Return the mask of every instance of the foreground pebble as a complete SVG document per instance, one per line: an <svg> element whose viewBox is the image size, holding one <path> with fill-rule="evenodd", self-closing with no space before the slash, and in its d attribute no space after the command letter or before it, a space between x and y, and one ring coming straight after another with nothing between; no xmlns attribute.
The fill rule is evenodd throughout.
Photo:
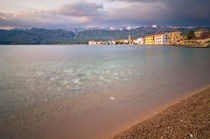
<svg viewBox="0 0 210 139"><path fill-rule="evenodd" d="M186 138L205 139L210 138L209 129L210 128L209 123L210 120L209 113L210 88L208 88L185 100L175 105L170 107L161 113L152 118L142 122L119 134L114 136L113 138L116 139L158 139L162 138L167 139L171 139L175 138L180 139Z"/></svg>

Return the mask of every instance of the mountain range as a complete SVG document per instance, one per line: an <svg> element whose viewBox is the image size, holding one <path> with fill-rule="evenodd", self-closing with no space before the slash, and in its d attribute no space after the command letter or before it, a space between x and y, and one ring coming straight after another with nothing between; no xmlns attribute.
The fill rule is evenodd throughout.
<svg viewBox="0 0 210 139"><path fill-rule="evenodd" d="M103 27L81 28L75 28L66 30L58 29L48 29L40 28L22 29L0 30L0 44L87 44L88 40L103 41L112 40L127 39L129 34L130 36L131 34L131 38L134 39L150 34L162 32L166 32L178 30L182 31L185 34L192 30L201 29L199 28L204 28L204 27L190 26L192 27L170 26L163 26L151 25L153 26L131 27L124 27L119 28L111 27ZM210 27L205 27L206 28L210 29Z"/></svg>

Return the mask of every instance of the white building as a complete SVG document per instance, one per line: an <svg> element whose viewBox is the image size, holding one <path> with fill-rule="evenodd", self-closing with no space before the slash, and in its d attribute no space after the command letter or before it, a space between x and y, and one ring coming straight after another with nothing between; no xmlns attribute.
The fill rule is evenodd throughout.
<svg viewBox="0 0 210 139"><path fill-rule="evenodd" d="M139 44L143 45L145 40L145 38L143 37L139 37L137 40L137 44Z"/></svg>
<svg viewBox="0 0 210 139"><path fill-rule="evenodd" d="M91 40L87 43L90 45L97 45L97 42L92 40Z"/></svg>
<svg viewBox="0 0 210 139"><path fill-rule="evenodd" d="M155 38L155 44L168 44L169 42L169 33L167 32L162 32L164 33L160 33L154 34Z"/></svg>
<svg viewBox="0 0 210 139"><path fill-rule="evenodd" d="M125 45L126 44L129 44L129 40L124 40Z"/></svg>
<svg viewBox="0 0 210 139"><path fill-rule="evenodd" d="M104 45L108 43L107 41L107 43L103 41L95 41L91 40L87 43L90 45Z"/></svg>
<svg viewBox="0 0 210 139"><path fill-rule="evenodd" d="M134 45L135 44L138 44L139 43L137 39L133 40Z"/></svg>

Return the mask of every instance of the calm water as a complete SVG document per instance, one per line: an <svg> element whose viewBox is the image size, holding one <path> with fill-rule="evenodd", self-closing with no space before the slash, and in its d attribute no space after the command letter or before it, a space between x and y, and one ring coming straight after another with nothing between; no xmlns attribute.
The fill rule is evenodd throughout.
<svg viewBox="0 0 210 139"><path fill-rule="evenodd" d="M135 122L146 115L152 112L157 108L185 95L191 91L210 84L210 49L181 48L162 46L69 46L34 46L30 45L20 46L3 46L0 46L0 138L105 138Z"/></svg>

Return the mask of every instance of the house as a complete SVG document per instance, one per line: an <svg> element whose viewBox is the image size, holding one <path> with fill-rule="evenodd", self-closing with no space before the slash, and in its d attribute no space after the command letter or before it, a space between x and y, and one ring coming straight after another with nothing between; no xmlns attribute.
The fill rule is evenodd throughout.
<svg viewBox="0 0 210 139"><path fill-rule="evenodd" d="M154 34L155 36L155 44L158 44L156 45L161 44L168 44L169 42L169 33L167 32L161 32L163 33L158 33Z"/></svg>
<svg viewBox="0 0 210 139"><path fill-rule="evenodd" d="M129 40L124 40L124 44L129 44Z"/></svg>
<svg viewBox="0 0 210 139"><path fill-rule="evenodd" d="M91 40L87 43L90 45L104 45L108 43L104 41L95 41Z"/></svg>
<svg viewBox="0 0 210 139"><path fill-rule="evenodd" d="M129 44L136 44L136 39L130 39L129 42Z"/></svg>
<svg viewBox="0 0 210 139"><path fill-rule="evenodd" d="M107 44L111 45L115 45L117 42L117 40L112 40L107 42L109 43Z"/></svg>
<svg viewBox="0 0 210 139"><path fill-rule="evenodd" d="M186 38L184 37L186 36L183 36L181 31L176 31L172 32L169 32L169 44L176 44L180 41Z"/></svg>
<svg viewBox="0 0 210 139"><path fill-rule="evenodd" d="M145 36L145 44L150 45L154 45L155 43L155 38L154 34L150 34L150 35Z"/></svg>
<svg viewBox="0 0 210 139"><path fill-rule="evenodd" d="M145 37L141 37L137 38L137 42L136 40L137 44L143 45L144 43L145 45Z"/></svg>
<svg viewBox="0 0 210 139"><path fill-rule="evenodd" d="M121 40L116 40L116 44L124 44L125 42L125 40L123 39Z"/></svg>
<svg viewBox="0 0 210 139"><path fill-rule="evenodd" d="M97 42L92 40L91 39L88 43L88 45L97 45Z"/></svg>
<svg viewBox="0 0 210 139"><path fill-rule="evenodd" d="M203 28L195 31L194 32L195 36L197 37L201 37L202 34L207 33L210 31L207 29Z"/></svg>
<svg viewBox="0 0 210 139"><path fill-rule="evenodd" d="M138 40L137 39L133 41L133 44L138 44Z"/></svg>

